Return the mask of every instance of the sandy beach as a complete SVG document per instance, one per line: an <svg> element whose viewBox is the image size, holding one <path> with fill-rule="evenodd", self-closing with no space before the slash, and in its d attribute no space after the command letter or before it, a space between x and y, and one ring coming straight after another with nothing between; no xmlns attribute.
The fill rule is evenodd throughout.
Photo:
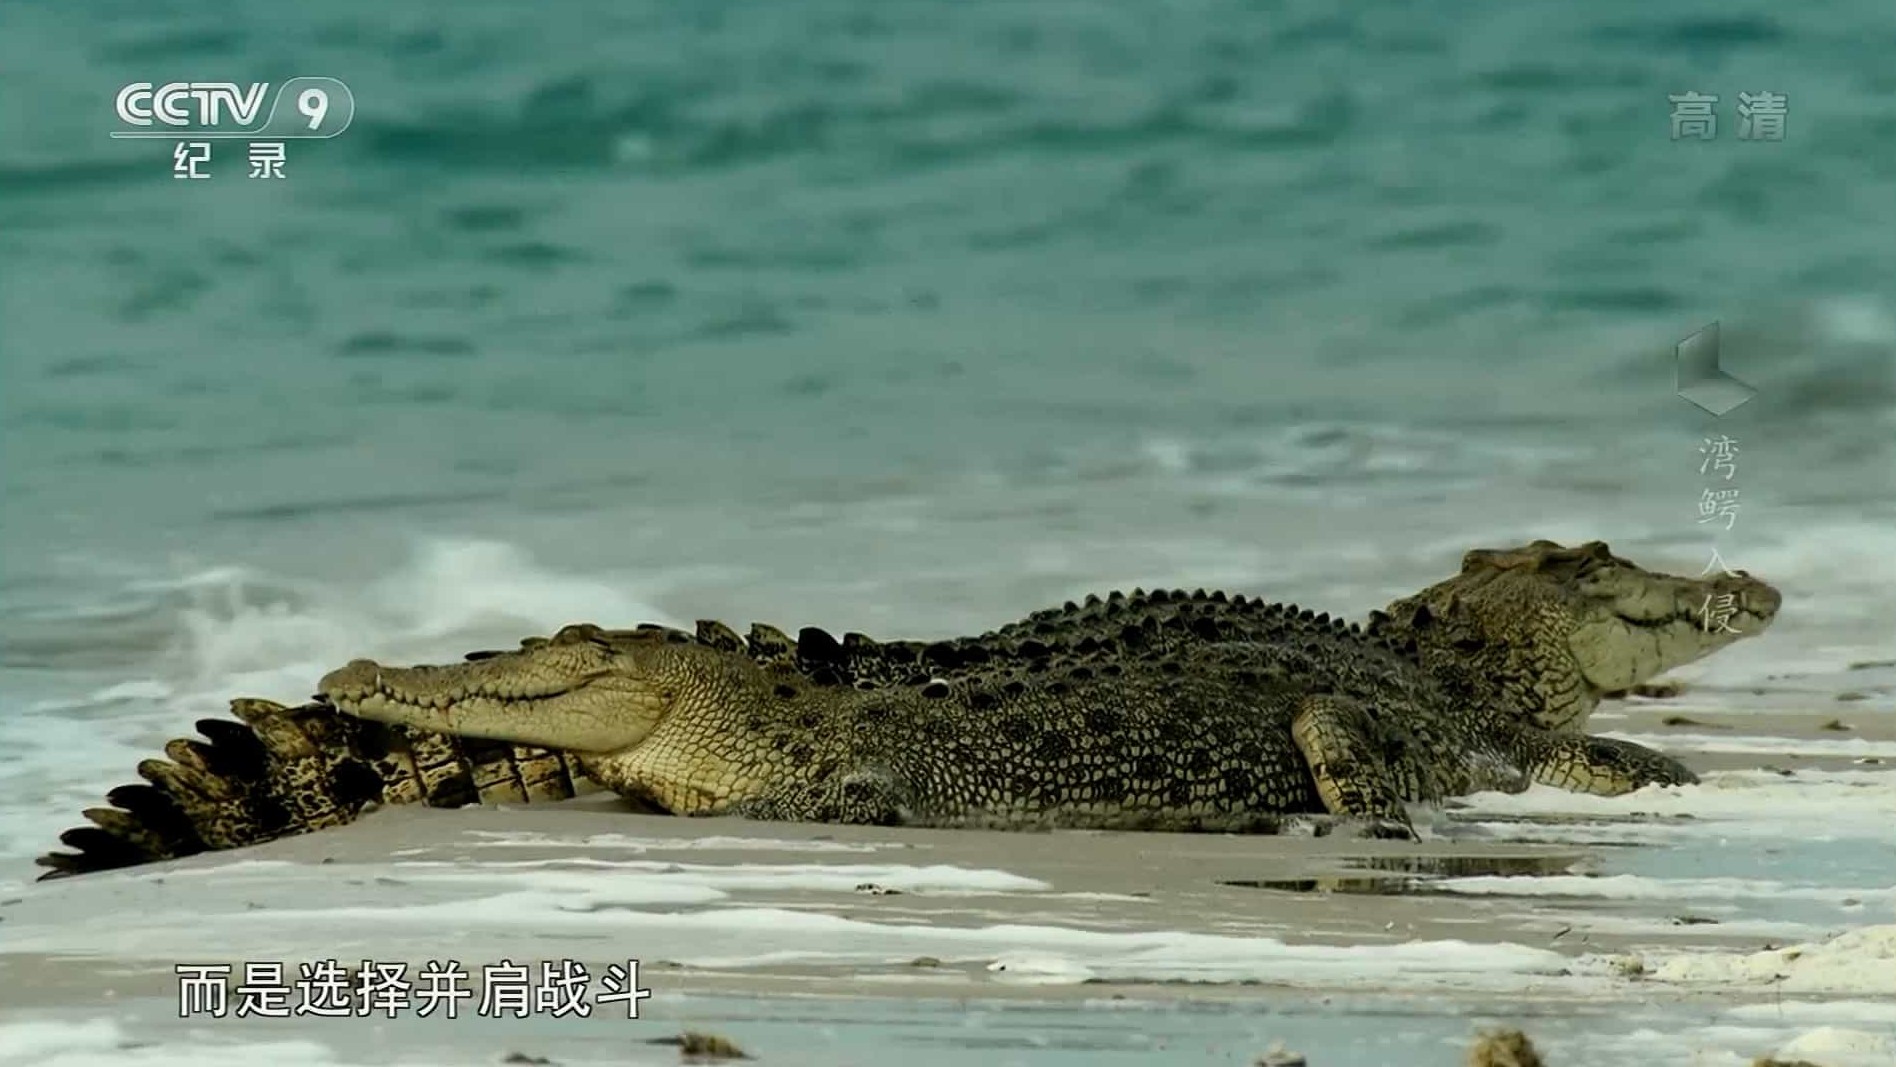
<svg viewBox="0 0 1896 1067"><path fill-rule="evenodd" d="M1884 829L1896 818L1896 720L1865 702L1808 712L1706 709L1687 695L1607 706L1594 729L1665 746L1705 772L1704 784L1606 800L1548 791L1470 797L1421 814L1425 840L1409 844L1306 833L1268 837L1087 832L1011 833L762 823L628 814L610 793L534 808L386 809L342 829L120 873L5 888L0 894L0 1044L0 1062L89 1062L141 1042L150 1056L289 1035L312 1062L499 1062L497 1039L556 1062L675 1062L677 1048L637 1044L690 1028L722 1032L770 1063L973 1062L964 1041L917 1049L912 1034L985 1019L1005 1063L1010 1031L1071 1032L1073 1062L1247 1062L1271 1041L1295 1038L1317 1067L1390 1062L1395 1041L1419 1064L1451 1064L1479 1024L1516 1024L1536 1033L1554 1065L1580 1065L1638 1048L1666 1063L1740 1063L1800 1039L1828 1049L1827 1065L1875 1062L1896 1023L1896 871ZM483 966L573 960L594 976L634 958L649 997L635 1022L604 1002L590 1018L393 1017L181 1018L179 965L288 964L331 959L343 967L455 960L478 977ZM1851 885L1740 877L1702 864L1817 836L1879 850Z"/></svg>

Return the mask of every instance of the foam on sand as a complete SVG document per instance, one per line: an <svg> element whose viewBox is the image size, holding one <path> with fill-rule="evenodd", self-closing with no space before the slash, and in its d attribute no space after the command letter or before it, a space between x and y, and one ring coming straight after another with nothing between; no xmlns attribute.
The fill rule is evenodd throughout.
<svg viewBox="0 0 1896 1067"><path fill-rule="evenodd" d="M551 859L483 860L477 864L435 860L404 860L372 865L374 876L392 884L445 885L495 889L539 890L580 899L596 892L649 904L697 903L724 899L730 891L783 891L848 892L868 884L904 892L925 892L937 896L1043 892L1052 888L1045 882L996 869L969 868L946 864L704 864L562 855ZM301 865L280 860L250 860L167 872L170 877L215 878L221 882L247 878L271 879L303 869Z"/></svg>
<svg viewBox="0 0 1896 1067"><path fill-rule="evenodd" d="M1773 1058L1785 1061L1804 1061L1822 1064L1826 1067L1885 1067L1896 1062L1896 1040L1887 1035L1860 1030L1833 1027L1824 1027L1806 1033L1779 1047L1773 1054Z"/></svg>
<svg viewBox="0 0 1896 1067"><path fill-rule="evenodd" d="M1715 952L1675 954L1649 968L1648 977L1653 981L1680 985L1734 987L1770 987L1788 994L1823 994L1845 996L1896 996L1896 924L1854 929L1822 942L1802 944L1747 954Z"/></svg>
<svg viewBox="0 0 1896 1067"><path fill-rule="evenodd" d="M1492 792L1477 793L1453 803L1444 833L1475 828L1498 837L1519 835L1519 827L1482 822L1483 817L1588 817L1588 824L1536 827L1535 835L1585 843L1659 843L1685 836L1736 836L1803 840L1887 840L1890 825L1896 821L1896 778L1887 770L1805 770L1789 776L1766 770L1709 772L1698 785L1649 787L1617 798L1577 794L1538 784L1519 794Z"/></svg>
<svg viewBox="0 0 1896 1067"><path fill-rule="evenodd" d="M1047 883L997 870L977 870L946 865L838 864L713 865L650 861L617 861L577 858L546 861L487 862L476 871L446 862L410 861L392 865L391 872L396 878L471 883L492 883L495 871L550 890L569 892L603 889L618 894L632 885L670 883L720 891L783 891L846 892L867 885L906 892L927 892L935 895L1040 892L1051 888Z"/></svg>
<svg viewBox="0 0 1896 1067"><path fill-rule="evenodd" d="M1441 892L1470 895L1596 898L1618 900L1774 900L1791 899L1839 904L1872 901L1896 902L1896 886L1868 888L1826 887L1795 885L1768 880L1735 878L1658 878L1623 874L1608 876L1562 875L1530 876L1479 876L1443 879L1431 883L1431 889Z"/></svg>
<svg viewBox="0 0 1896 1067"><path fill-rule="evenodd" d="M1693 751L1705 753L1752 755L1896 759L1896 743L1855 737L1830 739L1782 737L1759 735L1726 736L1684 733L1648 734L1610 732L1597 735L1668 751Z"/></svg>
<svg viewBox="0 0 1896 1067"><path fill-rule="evenodd" d="M206 1041L201 1033L177 1043L152 1043L148 1038L129 1035L116 1020L104 1017L80 1021L31 1019L0 1024L0 1067L117 1067L126 1063L138 1067L246 1067L263 1061L278 1067L386 1067L391 1062L387 1050L367 1050L363 1058L341 1057L325 1044L304 1040L223 1043ZM404 1055L398 1062L415 1067L452 1061L414 1059Z"/></svg>
<svg viewBox="0 0 1896 1067"><path fill-rule="evenodd" d="M892 843L831 841L827 840L788 840L779 838L714 835L692 839L641 837L612 833L564 836L546 833L511 831L466 830L465 836L475 840L481 848L550 848L588 850L614 849L640 852L688 849L712 851L748 851L873 852L880 849L898 847ZM426 850L404 850L392 854L399 856L413 854Z"/></svg>

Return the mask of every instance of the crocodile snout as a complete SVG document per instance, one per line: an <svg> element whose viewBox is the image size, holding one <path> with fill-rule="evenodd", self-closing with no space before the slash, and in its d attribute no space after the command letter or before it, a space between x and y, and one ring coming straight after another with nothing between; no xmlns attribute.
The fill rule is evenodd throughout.
<svg viewBox="0 0 1896 1067"><path fill-rule="evenodd" d="M318 684L315 700L333 704L338 697L345 698L362 695L379 690L382 667L377 662L367 659L356 659L341 668L324 675Z"/></svg>

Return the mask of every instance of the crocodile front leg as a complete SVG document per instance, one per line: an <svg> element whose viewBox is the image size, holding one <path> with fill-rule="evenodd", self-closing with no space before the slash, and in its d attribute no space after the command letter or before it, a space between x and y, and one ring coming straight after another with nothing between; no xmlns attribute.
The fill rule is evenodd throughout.
<svg viewBox="0 0 1896 1067"><path fill-rule="evenodd" d="M1655 750L1623 740L1584 735L1570 735L1531 730L1524 735L1525 767L1534 781L1573 792L1607 796L1618 796L1651 785L1695 784L1700 779L1677 760Z"/></svg>
<svg viewBox="0 0 1896 1067"><path fill-rule="evenodd" d="M1388 772L1385 755L1373 741L1374 733L1364 709L1354 701L1337 695L1311 695L1303 698L1292 724L1292 738L1307 764L1324 805L1333 816L1365 821L1371 836L1414 840L1416 835L1394 778Z"/></svg>

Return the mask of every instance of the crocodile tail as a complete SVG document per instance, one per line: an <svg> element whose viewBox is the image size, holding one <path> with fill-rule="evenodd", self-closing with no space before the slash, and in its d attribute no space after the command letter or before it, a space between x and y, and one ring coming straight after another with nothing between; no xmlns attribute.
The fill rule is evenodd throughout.
<svg viewBox="0 0 1896 1067"><path fill-rule="evenodd" d="M106 794L111 806L86 809L91 824L64 831L60 841L74 851L50 853L37 858L46 879L126 867L208 851L237 848L351 822L373 804L421 803L435 807L566 799L586 780L577 760L559 751L421 731L355 719L319 702L290 708L267 700L239 699L230 704L235 719L200 719L195 725L205 739L174 739L165 746L167 760L147 759L137 766L142 783L123 785Z"/></svg>

